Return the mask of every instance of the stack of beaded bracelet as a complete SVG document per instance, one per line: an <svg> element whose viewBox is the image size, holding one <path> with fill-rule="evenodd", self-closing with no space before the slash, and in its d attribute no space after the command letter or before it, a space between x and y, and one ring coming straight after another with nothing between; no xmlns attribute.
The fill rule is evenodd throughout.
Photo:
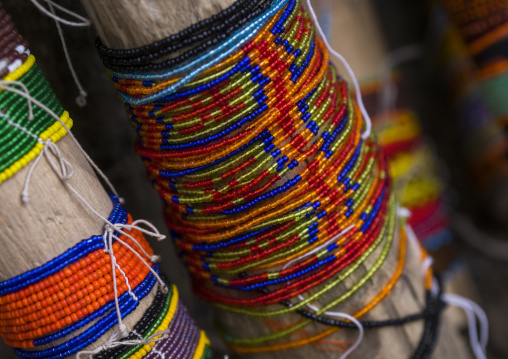
<svg viewBox="0 0 508 359"><path fill-rule="evenodd" d="M466 44L468 52L474 59L480 68L503 57L506 62L508 55L508 5L505 1L493 0L442 0L452 20L457 26L462 38Z"/></svg>
<svg viewBox="0 0 508 359"><path fill-rule="evenodd" d="M299 332L315 321L328 322L321 314L352 297L384 264L397 232L396 206L391 191L386 159L373 138L361 139L362 117L349 95L347 86L330 63L328 50L316 36L312 22L298 0L274 0L261 3L266 9L205 54L198 50L177 68L169 62L156 62L149 60L162 54L163 42L170 48L171 37L139 49L121 50L108 49L98 40L98 50L124 103L138 137L135 149L146 165L154 187L166 202L166 220L182 259L193 277L196 294L223 309L256 317L271 317L294 313L313 316L289 327L261 337L241 338L225 335L229 344L237 353L252 353L294 348L318 341L337 331L338 327L325 329L308 338L279 342L283 338ZM388 295L403 271L406 239L403 229L400 236L398 265L385 287L353 315L360 318ZM372 264L357 282L314 314L304 311L305 307L349 279L369 259ZM428 339L417 354L417 358L428 356ZM285 305L281 310L268 306L273 304Z"/></svg>
<svg viewBox="0 0 508 359"><path fill-rule="evenodd" d="M394 188L396 196L400 204L411 211L408 221L424 247L429 251L433 252L450 243L452 236L448 226L448 211L443 201L443 185L436 172L435 159L423 136L416 115L408 106L401 90L399 78L395 73L392 77L392 85L397 87L397 96L394 107L386 110L387 112L380 108L380 93L383 87L379 81L372 81L362 85L362 93L366 107L373 116L373 127L389 161L390 174L394 181Z"/></svg>
<svg viewBox="0 0 508 359"><path fill-rule="evenodd" d="M475 181L483 192L488 191L498 182L508 174L508 137L505 130L508 116L508 109L504 104L504 92L508 67L508 4L502 1L484 0L464 0L456 1L442 0L442 6L436 6L436 13L440 13L439 18L449 20L438 22L442 36L441 45L444 63L443 65L448 71L447 77L451 79L453 99L456 106L465 146L466 157L471 165Z"/></svg>
<svg viewBox="0 0 508 359"><path fill-rule="evenodd" d="M153 252L141 231L134 228L117 233L119 240L113 239L111 248L103 235L94 236L84 240L45 264L13 278L0 282L0 335L7 345L11 346L19 357L24 359L35 358L47 359L66 358L92 346L119 323L119 317L124 318L136 309L143 298L156 291L158 265L150 262ZM177 290L166 282L165 286L172 289L167 293L160 285L153 302L128 338L118 339L122 341L129 340L128 345L116 346L98 353L98 357L117 358L153 358L159 355L169 358L200 359L212 358L213 354L206 336L189 316L179 300ZM0 143L0 182L8 178L35 158L48 138L55 142L65 134L65 128L41 108L33 103L33 120L29 114L29 106L25 97L4 89L0 94L0 128L2 132ZM33 55L25 56L28 52L26 41L20 36L4 10L0 8L0 32L5 36L0 43L0 49L2 70L7 69L7 75L3 78L5 86L19 87L59 116L68 129L73 124L36 64ZM132 224L133 220L121 205L116 197L112 197L113 209L108 220L111 224ZM112 255L116 263L114 275L112 269ZM132 346L132 342L149 343Z"/></svg>

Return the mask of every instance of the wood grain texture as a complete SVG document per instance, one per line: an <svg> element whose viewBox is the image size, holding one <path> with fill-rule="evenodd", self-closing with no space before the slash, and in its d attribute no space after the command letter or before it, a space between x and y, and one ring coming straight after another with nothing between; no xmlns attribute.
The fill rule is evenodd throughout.
<svg viewBox="0 0 508 359"><path fill-rule="evenodd" d="M68 191L43 157L34 171L29 187L30 203L24 204L21 200L21 192L31 163L11 178L0 185L0 199L2 203L0 210L0 225L3 230L0 234L0 240L5 251L11 255L0 257L0 280L4 280L20 274L45 263L75 245L82 240L93 235L103 233L103 223L79 202L69 190ZM70 136L66 136L57 143L65 157L70 159L75 171L74 175L69 182L78 192L83 194L89 203L103 215L107 217L112 209L112 202L95 175L84 157L79 151Z"/></svg>
<svg viewBox="0 0 508 359"><path fill-rule="evenodd" d="M210 15L209 1L204 0L184 1L151 1L149 7L145 2L116 0L105 2L97 0L82 0L102 40L109 46L123 48L131 48L144 45L178 31L191 24L206 13ZM373 19L372 11L366 1L338 1L333 1L334 25L334 33L341 33L341 46L337 49L345 54L360 78L376 75L385 53L379 30ZM377 320L392 318L417 312L423 309L423 286L420 271L420 261L413 247L408 246L407 261L402 278L388 297L367 315L366 319ZM383 358L398 359L409 358L417 345L422 331L422 322L417 322L409 325L368 331L364 340L353 356L360 358ZM349 300L333 310L349 312L359 309L370 298L374 297L389 279L393 272L396 260L398 244L398 235L390 251L388 259L372 280ZM267 321L217 310L218 318L228 330L238 336L245 337L270 334L270 330L267 325ZM297 359L320 358L338 358L337 348L327 347L323 342L319 345L309 345L305 347L279 352L251 355L246 357L264 359L288 358ZM435 351L434 358L449 358L452 354L461 358L469 358L470 354L456 329L444 322L439 343ZM321 299L319 305L339 296L362 276L373 262L369 262L343 284ZM339 331L327 339L341 342L347 346L355 340L357 333L353 331ZM298 315L291 314L277 319L279 326L286 326L301 319ZM309 334L324 329L320 324L313 324L307 330ZM160 29L155 29L150 19L157 19ZM170 22L175 16L180 17L176 23ZM231 3L223 1L221 9ZM364 43L370 46L360 46Z"/></svg>

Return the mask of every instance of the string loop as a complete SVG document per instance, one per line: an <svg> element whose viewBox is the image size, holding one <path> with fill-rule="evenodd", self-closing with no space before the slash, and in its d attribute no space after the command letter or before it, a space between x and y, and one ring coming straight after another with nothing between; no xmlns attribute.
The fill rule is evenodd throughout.
<svg viewBox="0 0 508 359"><path fill-rule="evenodd" d="M86 27L91 25L90 20L76 13L71 11L60 5L56 3L51 0L42 0L47 4L50 9L49 10L36 0L30 0L40 11L57 22L70 26L79 27ZM79 21L71 21L61 17L56 14L53 8L55 8L73 18Z"/></svg>

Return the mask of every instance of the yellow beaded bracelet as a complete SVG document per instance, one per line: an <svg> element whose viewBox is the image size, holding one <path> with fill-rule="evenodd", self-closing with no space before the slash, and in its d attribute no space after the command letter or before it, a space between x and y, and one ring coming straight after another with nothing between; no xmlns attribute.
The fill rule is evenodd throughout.
<svg viewBox="0 0 508 359"><path fill-rule="evenodd" d="M42 150L43 146L42 142L38 142L32 149L21 158L15 162L10 166L0 173L0 184L12 176L24 167L31 161L37 157ZM67 133L67 129L58 121L55 121L50 127L40 134L39 138L45 142L49 137L52 142L57 142ZM60 118L68 129L72 129L73 122L67 111L65 111Z"/></svg>

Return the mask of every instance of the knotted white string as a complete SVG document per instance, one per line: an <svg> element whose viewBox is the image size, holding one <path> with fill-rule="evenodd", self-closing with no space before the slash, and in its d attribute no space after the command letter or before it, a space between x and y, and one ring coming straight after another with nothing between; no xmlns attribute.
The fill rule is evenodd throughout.
<svg viewBox="0 0 508 359"><path fill-rule="evenodd" d="M25 94L23 96L27 99L28 109L28 120L31 121L34 119L33 107L31 99L32 99L31 95L30 95L28 87L23 83L18 81L2 80L0 80L0 88L9 91L9 87L7 86L20 86L23 90ZM27 130L23 128L25 133L29 133L36 138L38 137ZM15 125L19 126L18 129L22 127L17 124ZM15 91L10 91L13 92L18 93Z"/></svg>
<svg viewBox="0 0 508 359"><path fill-rule="evenodd" d="M127 326L123 323L121 310L119 304L118 291L116 279L116 268L118 267L114 253L113 248L113 231L107 228L103 236L105 247L104 251L109 254L111 259L112 275L112 279L114 292L116 312L117 316L118 324L118 329L122 338L128 336Z"/></svg>
<svg viewBox="0 0 508 359"><path fill-rule="evenodd" d="M339 53L332 48L327 39L320 25L316 15L312 6L310 0L306 0L308 9L314 21L315 26L319 33L321 38L325 45L332 54L339 59L346 69L351 78L355 90L356 100L364 119L365 125L365 130L361 137L366 140L370 135L372 127L371 119L364 105L361 93L359 84L354 72L345 58Z"/></svg>
<svg viewBox="0 0 508 359"><path fill-rule="evenodd" d="M22 193L22 201L28 204L28 191L30 180L37 165L44 156L55 173L65 186L93 213L106 223L103 237L104 241L104 251L110 255L111 260L113 283L116 311L118 319L120 334L124 337L128 335L127 329L122 320L122 316L119 303L115 269L118 269L125 279L128 288L128 292L134 300L138 301L138 299L134 294L125 273L117 263L113 248L113 238L120 243L138 257L156 278L161 286L163 292L167 294L168 288L160 277L144 258L141 254L120 238L120 236L114 233L118 232L130 238L152 262L156 262L160 257L148 254L137 240L124 230L137 230L161 240L165 238L151 223L150 226L155 231L151 231L138 226L138 223L149 223L146 221L140 220L131 224L113 223L103 216L88 203L68 182L74 173L74 169L70 162L64 158L58 146L49 139L43 143L43 147L40 153L32 163L26 178L24 187Z"/></svg>
<svg viewBox="0 0 508 359"><path fill-rule="evenodd" d="M43 0L48 6L49 10L47 9L36 0L31 0L32 3L43 13L54 20L56 25L57 29L62 45L66 61L76 86L78 88L79 94L76 98L76 103L82 107L86 105L87 92L84 89L78 77L71 60L61 26L61 23L69 26L78 27L86 27L90 26L90 21L84 17L65 8L50 0ZM80 21L70 21L59 16L55 13L55 8L64 13Z"/></svg>
<svg viewBox="0 0 508 359"><path fill-rule="evenodd" d="M21 196L22 202L26 204L29 202L29 184L33 174L34 170L42 157L45 157L48 163L60 180L68 185L67 182L74 174L74 169L70 162L64 158L58 146L48 138L44 143L39 137L39 143L43 144L42 150L32 163L27 174ZM54 162L54 158L58 159L58 163Z"/></svg>
<svg viewBox="0 0 508 359"><path fill-rule="evenodd" d="M68 49L63 33L61 26L59 21L55 20L55 22L57 29L62 45L67 64L72 76L76 86L78 88L79 94L76 98L76 102L80 107L84 107L87 102L86 97L87 99L87 93L81 83L74 68ZM53 5L50 1L46 0L49 4L50 9L53 14L55 14L54 10Z"/></svg>
<svg viewBox="0 0 508 359"><path fill-rule="evenodd" d="M98 347L93 350L87 351L81 351L76 354L76 359L81 359L83 355L87 357L85 358L90 358L94 355L99 353L104 350L106 350L120 346L126 346L149 345L152 343L156 343L166 339L169 337L169 329L165 329L165 330L157 332L145 339L143 339L119 341L120 337L118 336L120 335L118 331L114 331L108 340L102 345Z"/></svg>

